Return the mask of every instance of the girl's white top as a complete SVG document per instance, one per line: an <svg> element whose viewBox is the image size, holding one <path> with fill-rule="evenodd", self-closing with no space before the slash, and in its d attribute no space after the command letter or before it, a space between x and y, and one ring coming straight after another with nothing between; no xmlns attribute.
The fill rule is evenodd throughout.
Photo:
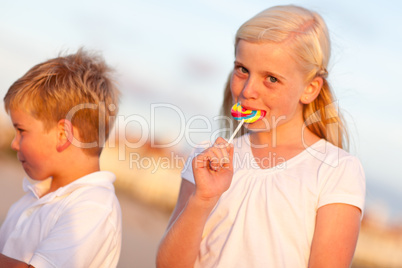
<svg viewBox="0 0 402 268"><path fill-rule="evenodd" d="M307 267L314 230L317 209L325 205L333 203L342 203L356 206L363 211L365 196L365 178L363 169L358 159L345 151L336 147L324 140L319 141L288 161L282 161L273 155L269 155L264 159L260 161L261 167L270 164L273 168L261 169L251 152L249 134L234 140L234 174L230 188L223 194L207 220L204 230L199 254L194 267L280 267L284 268ZM191 161L195 154L202 152L204 148L199 148L194 151L182 172L182 178L194 183Z"/></svg>

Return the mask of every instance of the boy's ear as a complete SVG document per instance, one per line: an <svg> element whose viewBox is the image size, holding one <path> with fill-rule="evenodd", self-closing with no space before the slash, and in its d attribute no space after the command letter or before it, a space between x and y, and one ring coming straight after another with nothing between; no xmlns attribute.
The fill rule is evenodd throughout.
<svg viewBox="0 0 402 268"><path fill-rule="evenodd" d="M301 103L306 104L308 104L315 100L316 98L319 94L323 85L323 81L322 77L318 77L318 76L311 80L310 82L306 87L300 99Z"/></svg>
<svg viewBox="0 0 402 268"><path fill-rule="evenodd" d="M64 151L67 147L69 147L72 142L73 138L73 126L71 122L69 120L65 119L61 119L57 124L57 151L60 152Z"/></svg>

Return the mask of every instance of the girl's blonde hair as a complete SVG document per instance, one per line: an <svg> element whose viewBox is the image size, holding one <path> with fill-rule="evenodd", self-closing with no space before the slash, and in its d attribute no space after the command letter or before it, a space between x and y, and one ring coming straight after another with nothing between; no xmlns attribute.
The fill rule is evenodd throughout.
<svg viewBox="0 0 402 268"><path fill-rule="evenodd" d="M287 6L276 6L265 10L255 16L243 24L237 31L235 42L235 51L240 40L257 43L262 42L286 43L291 48L294 58L299 64L306 76L306 82L318 76L322 78L324 83L318 96L314 101L303 106L303 117L308 129L321 138L325 139L338 147L343 148L348 146L348 139L346 127L343 119L334 102L335 98L327 80L328 73L327 68L330 56L330 41L327 27L324 21L320 15L314 12L298 6L289 5ZM230 89L230 75L225 88L222 111L223 115L230 117L230 111L233 104L233 100Z"/></svg>

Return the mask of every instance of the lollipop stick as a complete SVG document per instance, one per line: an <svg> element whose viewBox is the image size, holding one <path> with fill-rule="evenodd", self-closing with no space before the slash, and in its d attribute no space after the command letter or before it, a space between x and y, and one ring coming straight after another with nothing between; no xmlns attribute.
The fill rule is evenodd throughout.
<svg viewBox="0 0 402 268"><path fill-rule="evenodd" d="M228 143L232 143L233 140L237 133L240 129L244 122L244 120L243 118L233 133L228 141Z"/></svg>

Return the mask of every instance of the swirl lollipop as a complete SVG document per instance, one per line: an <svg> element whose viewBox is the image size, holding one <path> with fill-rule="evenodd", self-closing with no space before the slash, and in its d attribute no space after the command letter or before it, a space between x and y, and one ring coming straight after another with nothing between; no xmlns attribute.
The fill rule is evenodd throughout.
<svg viewBox="0 0 402 268"><path fill-rule="evenodd" d="M261 110L248 110L244 108L239 104L241 103L237 103L232 107L231 111L231 115L235 118L234 119L238 121L244 120L245 123L253 123L261 119L265 116L266 112L267 111Z"/></svg>
<svg viewBox="0 0 402 268"><path fill-rule="evenodd" d="M244 108L239 104L241 103L237 103L232 107L231 112L231 114L235 120L240 121L242 121L240 123L230 138L228 142L229 143L231 143L234 137L244 123L253 123L265 117L266 113L266 111L262 110L248 110Z"/></svg>

